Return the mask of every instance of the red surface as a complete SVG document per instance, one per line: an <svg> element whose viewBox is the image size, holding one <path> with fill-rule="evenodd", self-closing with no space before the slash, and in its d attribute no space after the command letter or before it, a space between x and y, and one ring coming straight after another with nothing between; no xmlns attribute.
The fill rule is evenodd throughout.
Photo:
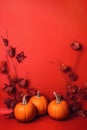
<svg viewBox="0 0 87 130"><path fill-rule="evenodd" d="M18 122L15 120L7 120L2 117L0 119L0 128L2 128L4 130L8 129L17 130L21 129L22 130L30 130L28 129L33 130L50 130L48 129L53 130L58 130L56 129L61 130L75 130L73 129L78 130L85 130L87 128L87 124L85 123L87 123L87 119L83 118L80 118L70 119L66 121L56 121L47 116L43 116L45 117L41 117L31 122L23 124L23 123Z"/></svg>
<svg viewBox="0 0 87 130"><path fill-rule="evenodd" d="M15 63L16 64L19 75L23 76L27 74L29 72L28 76L31 80L31 84L34 88L38 89L49 98L50 98L51 100L53 91L61 92L65 94L65 81L62 76L62 75L58 69L53 65L49 63L49 60L53 60L57 63L57 59L71 66L74 66L77 56L77 52L75 52L71 49L70 48L70 43L74 40L76 40L82 43L84 47L84 50L77 68L77 72L79 75L78 86L83 87L84 82L87 82L87 26L87 1L85 0L31 0L0 0L0 35L4 35L5 37L5 30L7 29L8 30L8 34L11 45L16 46L18 52L22 50L24 50L28 58L26 59L24 63L19 65ZM13 129L17 129L15 127L23 129L25 128L26 129L30 128L33 130L36 128L41 129L43 129L41 128L53 130L58 128L61 129L67 129L71 130L76 129L80 130L85 129L86 124L87 120L82 118L74 118L74 119L62 122L58 122L51 119L47 116L34 121L28 124L21 124L15 121L11 120L11 121L3 119L4 118L0 119L0 128L6 129L4 127L9 128L7 129L11 128L11 124ZM7 113L7 111L3 105L3 100L5 97L5 95L1 90L0 95L1 95L0 100L1 107L0 108L0 113ZM5 59L5 55L3 50L2 49L2 44L0 44L0 59ZM0 76L0 88L2 88L3 84L6 80L1 74ZM0 38L0 43L2 42Z"/></svg>

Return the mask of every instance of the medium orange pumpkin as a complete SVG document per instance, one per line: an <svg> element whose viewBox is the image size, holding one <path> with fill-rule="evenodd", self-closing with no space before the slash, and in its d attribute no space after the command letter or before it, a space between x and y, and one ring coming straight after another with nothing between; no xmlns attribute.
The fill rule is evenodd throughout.
<svg viewBox="0 0 87 130"><path fill-rule="evenodd" d="M53 118L54 119L58 120L62 120L67 118L69 114L69 107L66 101L64 100L60 100L59 96L54 92L54 94L56 98L56 100L51 101L48 106L48 112L49 116Z"/></svg>
<svg viewBox="0 0 87 130"><path fill-rule="evenodd" d="M26 98L26 94L23 98L23 101L22 102L17 104L14 109L14 115L16 119L23 122L30 121L35 117L36 113L36 109L32 103L30 102L27 103Z"/></svg>
<svg viewBox="0 0 87 130"><path fill-rule="evenodd" d="M47 112L48 103L47 99L43 96L40 96L40 92L38 91L37 90L37 95L36 95L32 97L31 97L30 101L33 105L34 103L35 108L36 106L37 111L37 115L41 116L42 115L46 114Z"/></svg>

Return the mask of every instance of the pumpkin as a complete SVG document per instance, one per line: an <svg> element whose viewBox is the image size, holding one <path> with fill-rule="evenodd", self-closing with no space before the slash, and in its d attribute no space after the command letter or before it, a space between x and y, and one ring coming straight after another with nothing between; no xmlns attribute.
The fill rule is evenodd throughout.
<svg viewBox="0 0 87 130"><path fill-rule="evenodd" d="M48 112L49 116L53 118L54 119L58 120L62 120L67 118L69 114L69 107L66 101L65 100L61 100L59 96L54 92L54 94L56 98L56 100L51 101L48 106Z"/></svg>
<svg viewBox="0 0 87 130"><path fill-rule="evenodd" d="M23 101L17 104L14 109L14 115L16 119L23 122L30 121L35 117L36 113L36 109L32 103L30 102L27 103L26 99L26 95L24 96L23 97Z"/></svg>
<svg viewBox="0 0 87 130"><path fill-rule="evenodd" d="M48 102L46 98L44 97L46 96L40 96L40 92L38 91L37 90L37 95L36 95L32 97L31 96L30 102L35 106L37 111L37 115L39 116L43 115L47 113Z"/></svg>

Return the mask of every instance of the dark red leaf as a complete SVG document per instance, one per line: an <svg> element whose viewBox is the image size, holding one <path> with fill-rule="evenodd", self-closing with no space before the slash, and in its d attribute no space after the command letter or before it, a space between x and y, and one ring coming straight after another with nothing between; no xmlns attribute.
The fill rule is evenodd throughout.
<svg viewBox="0 0 87 130"><path fill-rule="evenodd" d="M85 88L80 88L79 91L80 96L84 99L87 100L87 87L83 87Z"/></svg>
<svg viewBox="0 0 87 130"><path fill-rule="evenodd" d="M7 38L3 38L1 35L1 37L5 46L8 46L9 40Z"/></svg>
<svg viewBox="0 0 87 130"><path fill-rule="evenodd" d="M78 75L74 72L70 72L68 75L69 79L72 81L77 81L78 77Z"/></svg>
<svg viewBox="0 0 87 130"><path fill-rule="evenodd" d="M17 89L16 88L14 85L11 84L7 85L9 84L4 84L4 86L3 90L5 90L9 95L14 94L16 94Z"/></svg>
<svg viewBox="0 0 87 130"><path fill-rule="evenodd" d="M76 115L79 116L86 117L87 115L87 111L83 110L80 110L76 112Z"/></svg>
<svg viewBox="0 0 87 130"><path fill-rule="evenodd" d="M11 113L5 114L5 117L8 119L15 119L14 112L12 111Z"/></svg>
<svg viewBox="0 0 87 130"><path fill-rule="evenodd" d="M0 72L4 74L7 74L9 70L8 67L8 65L6 61L2 61L1 63L0 61Z"/></svg>
<svg viewBox="0 0 87 130"><path fill-rule="evenodd" d="M14 78L9 78L10 82L14 84L18 83L19 81L20 80L16 77L12 77Z"/></svg>
<svg viewBox="0 0 87 130"><path fill-rule="evenodd" d="M19 87L23 88L27 88L29 85L29 80L22 78L20 79L19 80Z"/></svg>
<svg viewBox="0 0 87 130"><path fill-rule="evenodd" d="M76 51L78 51L82 50L82 45L78 42L74 42L71 44L71 48Z"/></svg>
<svg viewBox="0 0 87 130"><path fill-rule="evenodd" d="M73 111L77 111L81 109L81 103L80 102L72 101L71 101L69 105L72 112Z"/></svg>
<svg viewBox="0 0 87 130"><path fill-rule="evenodd" d="M10 109L10 105L12 100L11 98L7 98L4 102L5 105L6 103L7 108Z"/></svg>
<svg viewBox="0 0 87 130"><path fill-rule="evenodd" d="M29 97L31 97L37 94L37 90L34 88L28 88L27 91L29 95Z"/></svg>
<svg viewBox="0 0 87 130"><path fill-rule="evenodd" d="M68 83L67 88L68 93L73 94L77 94L78 90L78 86L75 84L69 84Z"/></svg>
<svg viewBox="0 0 87 130"><path fill-rule="evenodd" d="M25 95L23 91L19 90L17 90L16 97L17 101L20 102L21 102L24 95Z"/></svg>
<svg viewBox="0 0 87 130"><path fill-rule="evenodd" d="M72 70L70 66L67 66L63 64L61 64L60 67L61 70L66 73L71 72L71 70Z"/></svg>
<svg viewBox="0 0 87 130"><path fill-rule="evenodd" d="M15 84L19 82L19 78L18 77L16 74L10 74L9 73L8 78L10 84Z"/></svg>
<svg viewBox="0 0 87 130"><path fill-rule="evenodd" d="M17 54L16 58L19 63L23 61L26 57L24 54L23 50L22 52L21 52L18 54Z"/></svg>
<svg viewBox="0 0 87 130"><path fill-rule="evenodd" d="M5 103L8 109L11 109L9 108L14 109L15 105L19 102L16 101L16 99L8 98L4 101L4 105Z"/></svg>
<svg viewBox="0 0 87 130"><path fill-rule="evenodd" d="M2 90L6 90L9 86L8 84L4 84L4 86Z"/></svg>
<svg viewBox="0 0 87 130"><path fill-rule="evenodd" d="M10 108L14 109L16 105L18 102L16 100L12 100L10 104Z"/></svg>
<svg viewBox="0 0 87 130"><path fill-rule="evenodd" d="M4 103L4 105L5 103L8 109L10 108L10 104L12 100L12 99L9 98L5 100Z"/></svg>
<svg viewBox="0 0 87 130"><path fill-rule="evenodd" d="M7 54L11 57L14 57L16 53L16 48L14 48L10 46L9 46L7 50Z"/></svg>
<svg viewBox="0 0 87 130"><path fill-rule="evenodd" d="M84 111L84 112L87 117L87 110Z"/></svg>

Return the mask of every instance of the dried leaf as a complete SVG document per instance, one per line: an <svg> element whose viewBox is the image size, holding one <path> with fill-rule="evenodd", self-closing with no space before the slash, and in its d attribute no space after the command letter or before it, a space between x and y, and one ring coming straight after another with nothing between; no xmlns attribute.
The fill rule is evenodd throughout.
<svg viewBox="0 0 87 130"><path fill-rule="evenodd" d="M84 111L84 112L87 117L87 110Z"/></svg>
<svg viewBox="0 0 87 130"><path fill-rule="evenodd" d="M74 42L71 44L71 48L76 51L78 51L82 50L82 45L78 42Z"/></svg>
<svg viewBox="0 0 87 130"><path fill-rule="evenodd" d="M5 90L9 95L14 94L16 94L17 89L16 88L14 85L11 84L7 85L9 84L4 84L4 86L3 90Z"/></svg>
<svg viewBox="0 0 87 130"><path fill-rule="evenodd" d="M0 64L0 72L4 74L7 74L9 70L8 67L8 65L6 61L1 61Z"/></svg>
<svg viewBox="0 0 87 130"><path fill-rule="evenodd" d="M69 94L77 94L78 92L78 86L75 84L68 84L67 86L67 90Z"/></svg>
<svg viewBox="0 0 87 130"><path fill-rule="evenodd" d="M29 88L28 87L27 92L29 95L29 97L31 97L37 94L37 90L34 88Z"/></svg>
<svg viewBox="0 0 87 130"><path fill-rule="evenodd" d="M19 79L17 75L15 74L16 75L12 74L13 75L9 74L8 77L8 81L9 79L10 84L15 84L19 82Z"/></svg>
<svg viewBox="0 0 87 130"><path fill-rule="evenodd" d="M18 102L16 100L12 100L10 104L10 108L14 109L16 105Z"/></svg>
<svg viewBox="0 0 87 130"><path fill-rule="evenodd" d="M85 117L87 116L87 111L84 110L80 110L76 112L77 117L78 116Z"/></svg>
<svg viewBox="0 0 87 130"><path fill-rule="evenodd" d="M83 87L85 88L80 88L79 91L80 96L84 99L87 100L87 87Z"/></svg>
<svg viewBox="0 0 87 130"><path fill-rule="evenodd" d="M72 72L68 74L69 79L72 81L77 81L78 77L78 75L74 72Z"/></svg>
<svg viewBox="0 0 87 130"><path fill-rule="evenodd" d="M4 105L5 103L8 109L11 109L9 108L14 109L15 105L18 103L15 99L9 98L8 98L4 101Z"/></svg>
<svg viewBox="0 0 87 130"><path fill-rule="evenodd" d="M60 70L66 73L71 72L71 70L72 70L70 66L66 66L65 64L61 64L60 66Z"/></svg>
<svg viewBox="0 0 87 130"><path fill-rule="evenodd" d="M10 41L6 38L2 38L4 37L2 35L1 37L5 46L8 46L9 42Z"/></svg>
<svg viewBox="0 0 87 130"><path fill-rule="evenodd" d="M5 117L8 119L15 119L14 112L10 112L12 113L5 114Z"/></svg>
<svg viewBox="0 0 87 130"><path fill-rule="evenodd" d="M21 102L23 97L25 94L24 95L23 91L19 90L17 90L16 96L16 100L19 102Z"/></svg>
<svg viewBox="0 0 87 130"><path fill-rule="evenodd" d="M19 80L19 87L23 88L27 88L29 85L29 80L22 78L20 79Z"/></svg>
<svg viewBox="0 0 87 130"><path fill-rule="evenodd" d="M76 101L71 101L69 104L71 111L77 111L81 109L81 103Z"/></svg>
<svg viewBox="0 0 87 130"><path fill-rule="evenodd" d="M23 50L22 52L21 52L18 54L17 54L16 58L19 64L20 63L27 57L24 55L24 54Z"/></svg>
<svg viewBox="0 0 87 130"><path fill-rule="evenodd" d="M6 104L7 108L10 109L10 105L12 100L11 98L7 98L6 100L5 98L4 104Z"/></svg>
<svg viewBox="0 0 87 130"><path fill-rule="evenodd" d="M9 46L7 50L7 54L11 57L14 57L16 53L16 48L14 48L11 46Z"/></svg>

